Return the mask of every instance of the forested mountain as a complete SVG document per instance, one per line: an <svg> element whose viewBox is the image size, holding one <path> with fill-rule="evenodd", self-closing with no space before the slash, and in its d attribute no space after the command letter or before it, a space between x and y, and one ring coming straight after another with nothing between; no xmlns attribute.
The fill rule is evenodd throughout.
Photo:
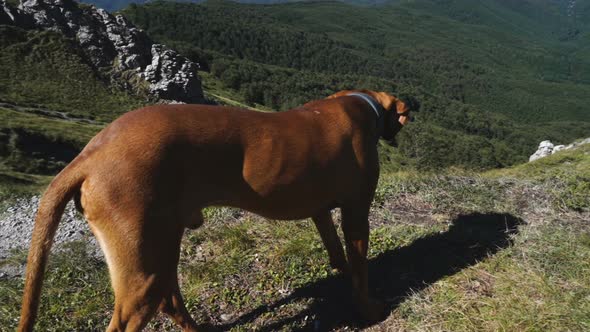
<svg viewBox="0 0 590 332"><path fill-rule="evenodd" d="M132 5L122 12L137 25L147 30L152 37L190 56L223 82L224 86L253 104L261 104L279 110L291 108L315 98L321 98L339 89L363 87L418 95L423 105L418 121L402 134L400 147L403 156L419 167L428 168L455 165L466 167L485 168L504 166L525 160L539 142L545 138L566 142L590 133L590 53L586 23L587 3L563 1L456 0L440 1L419 0L410 2L394 1L378 7L353 6L338 2L301 2L268 6L250 5L224 1L211 1L201 4L155 2L142 6Z"/></svg>
<svg viewBox="0 0 590 332"><path fill-rule="evenodd" d="M340 2L302 2L262 6L215 0L200 4L156 2L145 5L132 5L121 12L130 20L147 31L155 43L163 43L198 62L206 85L212 82L227 98L258 107L285 110L343 89L364 88L416 95L423 107L416 120L401 133L397 153L384 145L383 168L396 169L407 166L425 169L438 169L452 166L480 169L502 167L526 161L540 141L549 139L555 143L569 143L577 138L590 136L590 52L588 28L588 3L544 0L516 1L501 0L395 1L379 6L354 6ZM109 93L109 82L79 84L68 77L94 79L84 56L68 56L69 49L58 45L75 45L77 41L52 33L26 32L5 27L0 33L4 61L2 65L10 75L0 82L1 102L62 112L78 116L92 115L92 119L110 119L142 101L119 102L116 107L104 106L124 96ZM90 71L88 75L69 74L74 67ZM134 76L122 75L130 82ZM37 53L48 53L39 59ZM93 98L82 98L90 93Z"/></svg>
<svg viewBox="0 0 590 332"><path fill-rule="evenodd" d="M144 4L152 1L150 0L83 0L79 1L85 3L93 4L101 8L111 11L119 10L131 4ZM262 4L273 4L293 2L300 2L306 0L232 0L239 3ZM347 3L369 5L379 4L387 2L387 0L339 0ZM185 2L200 3L206 0L177 0L177 2Z"/></svg>

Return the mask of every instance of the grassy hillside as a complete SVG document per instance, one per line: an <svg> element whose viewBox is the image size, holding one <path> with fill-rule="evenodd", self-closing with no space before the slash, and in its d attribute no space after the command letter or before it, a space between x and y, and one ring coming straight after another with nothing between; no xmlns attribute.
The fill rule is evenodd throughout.
<svg viewBox="0 0 590 332"><path fill-rule="evenodd" d="M67 116L105 121L110 121L120 114L124 112L137 107L146 101L136 97L129 95L114 88L107 82L101 80L91 67L87 64L81 51L73 42L54 32L28 31L10 26L0 26L0 70L3 74L0 78L0 102L9 103L22 106L31 106L62 112Z"/></svg>
<svg viewBox="0 0 590 332"><path fill-rule="evenodd" d="M373 325L363 325L351 309L347 279L332 272L320 239L311 221L287 222L271 221L230 209L207 209L205 226L184 236L180 268L181 287L191 314L201 322L207 322L225 330L240 331L259 329L293 331L303 329L340 330L358 328L374 331L521 331L526 330L581 331L590 329L590 228L589 145L581 149L562 152L538 161L504 170L484 173L459 172L433 173L400 172L384 174L381 178L371 216L370 276L372 294L388 304L387 317ZM113 299L104 262L86 255L83 244L77 244L52 258L44 288L38 328L42 330L68 330L105 329L110 317ZM0 278L0 327L12 328L18 313L22 280ZM147 327L149 332L174 330L172 323L161 315ZM16 253L2 264L16 264L24 259L23 253Z"/></svg>
<svg viewBox="0 0 590 332"><path fill-rule="evenodd" d="M22 183L27 174L55 174L76 156L89 139L107 123L123 113L147 103L144 98L133 96L121 91L102 79L86 61L81 51L73 42L54 32L28 31L10 26L0 25L0 90L0 182L8 185ZM2 197L13 189L3 190Z"/></svg>
<svg viewBox="0 0 590 332"><path fill-rule="evenodd" d="M0 156L0 168L8 169L20 172L35 174L55 174L71 161L85 145L103 126L95 124L87 124L33 114L27 112L21 108L8 109L0 107Z"/></svg>
<svg viewBox="0 0 590 332"><path fill-rule="evenodd" d="M587 106L590 89L586 68L590 62L583 55L583 43L578 40L559 41L560 28L572 24L561 8L545 2L525 5L506 1L458 1L443 4L432 1L399 2L380 7L356 7L334 2L295 3L282 5L258 6L212 1L200 5L156 2L143 6L132 6L124 11L125 15L145 29L157 40L168 44L188 55L210 72L206 77L220 83L223 88L250 105L262 105L277 110L287 109L346 88L365 88L417 95L423 106L416 122L404 130L399 140L402 157L385 167L398 170L400 165L410 165L423 169L436 169L452 166L480 169L506 166L525 161L534 152L539 141L550 139L561 143L590 135L590 113ZM530 5L539 10L530 11Z"/></svg>

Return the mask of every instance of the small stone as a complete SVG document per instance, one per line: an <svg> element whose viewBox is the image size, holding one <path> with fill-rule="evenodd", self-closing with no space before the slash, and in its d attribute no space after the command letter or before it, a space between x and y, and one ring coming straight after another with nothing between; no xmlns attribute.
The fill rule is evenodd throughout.
<svg viewBox="0 0 590 332"><path fill-rule="evenodd" d="M231 314L221 314L220 317L221 320L225 322L231 320L231 318L234 316Z"/></svg>

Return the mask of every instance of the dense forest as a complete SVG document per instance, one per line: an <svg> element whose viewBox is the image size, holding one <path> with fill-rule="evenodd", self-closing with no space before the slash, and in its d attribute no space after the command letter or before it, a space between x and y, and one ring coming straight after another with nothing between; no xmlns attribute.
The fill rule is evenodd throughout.
<svg viewBox="0 0 590 332"><path fill-rule="evenodd" d="M81 0L80 2L92 4L110 11L119 10L131 4L143 4L148 2L151 0ZM306 0L235 0L233 1L242 3L263 4L274 4L278 3L299 2ZM369 5L380 4L385 2L388 0L341 0L342 2L353 3L351 4ZM200 3L206 0L177 0L177 2L185 2Z"/></svg>
<svg viewBox="0 0 590 332"><path fill-rule="evenodd" d="M221 1L209 1L203 4L156 2L141 6L131 5L122 13L158 41L169 45L197 61L228 89L241 96L247 103L264 105L278 111L291 108L313 99L321 98L341 89L362 88L413 94L423 105L416 121L399 138L401 155L385 167L398 168L406 164L420 168L433 169L450 166L483 169L506 166L525 161L541 140L548 139L558 142L567 142L590 134L590 113L587 106L590 98L590 59L581 56L589 52L577 38L563 39L568 30L564 26L580 28L560 8L548 3L545 11L532 12L506 1L480 2L449 1L443 6L440 1L419 1L407 4L393 4L376 7L358 7L335 2L296 3L266 6L247 5ZM495 19L498 13L524 22L519 28ZM546 24L540 21L549 17L553 20Z"/></svg>

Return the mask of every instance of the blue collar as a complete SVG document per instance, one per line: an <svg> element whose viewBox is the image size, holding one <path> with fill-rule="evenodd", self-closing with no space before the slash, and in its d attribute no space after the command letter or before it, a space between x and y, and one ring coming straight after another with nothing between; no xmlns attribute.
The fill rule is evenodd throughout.
<svg viewBox="0 0 590 332"><path fill-rule="evenodd" d="M346 95L349 96L355 96L359 97L365 101L371 106L377 117L377 121L379 121L383 115L384 111L382 106L372 97L369 95L362 93L352 92L354 93L350 93Z"/></svg>
<svg viewBox="0 0 590 332"><path fill-rule="evenodd" d="M376 116L377 134L379 138L383 131L383 125L384 125L382 120L384 112L383 106L379 103L371 96L367 94L358 92L353 92L346 95L351 96L359 97L369 104L373 110Z"/></svg>

